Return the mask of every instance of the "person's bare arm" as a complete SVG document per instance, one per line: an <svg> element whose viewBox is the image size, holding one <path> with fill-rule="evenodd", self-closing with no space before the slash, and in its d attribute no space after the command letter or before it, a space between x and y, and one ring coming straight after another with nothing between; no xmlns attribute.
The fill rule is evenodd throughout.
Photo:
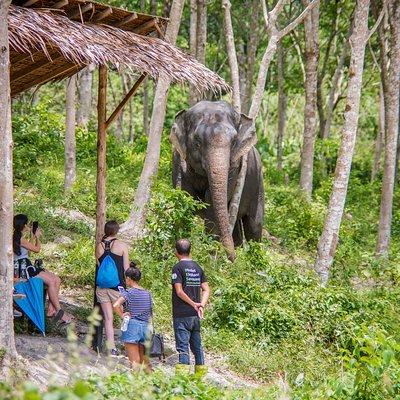
<svg viewBox="0 0 400 400"><path fill-rule="evenodd" d="M40 240L38 236L34 236L33 241L33 243L25 239L21 239L21 246L25 248L29 251L31 251L35 253L39 253L41 249L41 245Z"/></svg>
<svg viewBox="0 0 400 400"><path fill-rule="evenodd" d="M194 302L183 290L182 284L180 283L175 283L174 285L177 296L183 300L185 302L197 310L198 308L201 304L199 303Z"/></svg>
<svg viewBox="0 0 400 400"><path fill-rule="evenodd" d="M129 267L130 263L129 258L129 254L128 247L124 242L123 247L124 245L123 252L123 265L125 272Z"/></svg>
<svg viewBox="0 0 400 400"><path fill-rule="evenodd" d="M124 297L120 297L113 305L114 310L117 314L118 315L122 318L126 315L130 315L129 313L125 313L124 314L122 305L125 301L125 299Z"/></svg>
<svg viewBox="0 0 400 400"><path fill-rule="evenodd" d="M97 245L95 251L96 264L98 264L98 260L101 256L103 252L103 247L100 243L98 244Z"/></svg>
<svg viewBox="0 0 400 400"><path fill-rule="evenodd" d="M210 289L208 283L209 282L203 282L201 285L202 294L201 299L201 304L203 308L205 307L208 301L210 294Z"/></svg>

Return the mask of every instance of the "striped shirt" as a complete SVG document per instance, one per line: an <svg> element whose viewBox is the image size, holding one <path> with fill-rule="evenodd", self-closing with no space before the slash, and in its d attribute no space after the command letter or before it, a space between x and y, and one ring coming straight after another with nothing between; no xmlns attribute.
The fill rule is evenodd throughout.
<svg viewBox="0 0 400 400"><path fill-rule="evenodd" d="M127 309L130 314L132 319L136 319L142 321L148 322L152 315L152 311L153 305L152 298L150 292L144 289L130 288L131 289L121 291L121 295L125 298L126 302Z"/></svg>

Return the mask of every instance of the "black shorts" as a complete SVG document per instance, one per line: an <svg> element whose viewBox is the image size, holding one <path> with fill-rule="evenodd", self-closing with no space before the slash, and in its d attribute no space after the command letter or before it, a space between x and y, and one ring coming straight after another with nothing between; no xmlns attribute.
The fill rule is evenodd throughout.
<svg viewBox="0 0 400 400"><path fill-rule="evenodd" d="M36 276L41 272L45 270L42 266L32 265L31 261L27 258L23 258L25 259L20 259L15 261L15 263L18 263L19 271L18 277L20 278L21 276L21 268L24 263L25 262L28 278L32 278Z"/></svg>

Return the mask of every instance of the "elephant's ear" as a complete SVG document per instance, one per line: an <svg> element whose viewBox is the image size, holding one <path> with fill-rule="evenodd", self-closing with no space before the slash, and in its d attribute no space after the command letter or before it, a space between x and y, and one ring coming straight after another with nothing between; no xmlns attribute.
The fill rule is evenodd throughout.
<svg viewBox="0 0 400 400"><path fill-rule="evenodd" d="M170 140L173 146L178 152L182 160L186 160L186 146L185 123L185 116L186 110L181 110L175 117L175 121L171 129L170 136Z"/></svg>
<svg viewBox="0 0 400 400"><path fill-rule="evenodd" d="M244 155L248 153L252 146L254 146L257 142L257 138L254 121L246 115L241 114L239 124L237 130L238 133L236 142L232 150L232 154L231 161L234 163L238 161Z"/></svg>

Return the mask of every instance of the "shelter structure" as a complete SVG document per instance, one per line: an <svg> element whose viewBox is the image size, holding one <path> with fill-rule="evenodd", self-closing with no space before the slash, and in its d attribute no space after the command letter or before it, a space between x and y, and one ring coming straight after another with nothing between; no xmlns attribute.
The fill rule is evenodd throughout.
<svg viewBox="0 0 400 400"><path fill-rule="evenodd" d="M207 90L218 92L229 90L229 86L219 76L179 49L163 40L168 19L132 12L91 1L77 0L12 0L8 15L11 71L10 76L11 95L15 96L35 86L72 76L89 64L94 64L99 67L98 98L97 178L96 189L97 202L96 229L96 242L101 238L105 221L106 207L105 187L106 167L106 130L116 118L147 76L157 79L161 74L169 76L173 82L192 84L200 91ZM107 72L109 66L120 69L127 69L140 74L139 78L114 111L107 118Z"/></svg>

